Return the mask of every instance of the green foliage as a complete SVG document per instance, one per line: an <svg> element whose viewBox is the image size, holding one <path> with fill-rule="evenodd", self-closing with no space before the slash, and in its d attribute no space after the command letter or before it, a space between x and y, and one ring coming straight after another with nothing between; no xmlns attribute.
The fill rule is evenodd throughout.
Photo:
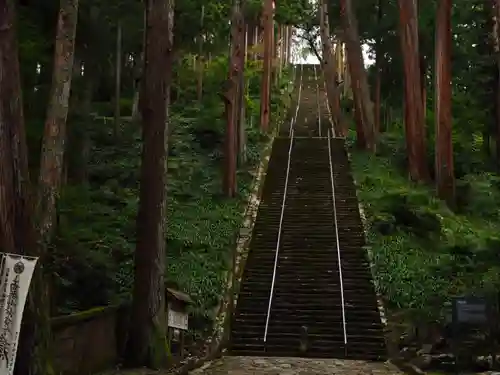
<svg viewBox="0 0 500 375"><path fill-rule="evenodd" d="M247 121L247 163L238 169L238 196L234 199L224 198L221 193L223 136L225 127L222 100L215 94L227 75L227 55L214 59L207 69L204 79L206 93L201 104L196 101L192 66L184 63L178 70L180 96L173 105L169 125L170 130L167 189L167 279L191 295L195 301L194 314L210 317L223 291L225 272L231 264L231 255L235 245L235 236L241 223L244 205L252 179L250 172L258 163L263 144L268 138ZM112 133L112 125L96 120L88 128L92 144L88 174L88 184L67 186L60 201L58 235L53 253L52 272L57 292L56 304L60 312L86 309L96 305L114 304L129 299L133 281L133 255L135 247L135 224L138 201L138 183L141 145L140 130L135 123L125 124L118 143ZM246 72L249 85L247 117L254 117L253 124L257 123L260 68L250 65ZM283 100L279 98L288 94L283 83L272 92L273 120L278 123L283 115L275 111ZM97 103L94 110L106 112L110 108Z"/></svg>
<svg viewBox="0 0 500 375"><path fill-rule="evenodd" d="M480 293L496 291L500 286L500 259L497 254L500 243L500 211L497 203L500 196L500 186L498 177L484 173L468 174L458 182L461 199L459 212L455 213L450 210L427 187L411 184L398 165L397 158L401 145L396 140L398 136L392 134L387 137L394 142L393 153L386 156L373 156L355 151L352 158L355 177L360 188L359 196L367 216L368 232L368 243L372 254L378 288L390 307L404 310L421 317L440 318L442 305L452 296L467 293ZM392 149L387 143L382 142L386 150Z"/></svg>
<svg viewBox="0 0 500 375"><path fill-rule="evenodd" d="M407 154L404 123L403 82L403 64L401 51L398 0L368 0L355 3L362 42L370 46L369 56L375 60L375 49L380 50L381 64L382 128L386 131L380 135L376 156L353 151L353 168L360 189L359 196L366 212L368 228L368 243L372 254L378 288L390 308L402 311L419 318L443 318L443 304L456 294L498 292L500 285L499 231L500 227L500 185L498 175L498 159L494 157L495 97L497 78L491 34L492 30L491 10L489 4L479 0L458 0L453 2L452 17L452 136L457 194L457 201L453 211L436 198L432 186L416 185L408 181ZM434 99L436 0L421 0L419 4L419 50L426 93L426 161L434 179L435 148ZM330 23L334 28L340 24L339 1L330 3ZM372 66L367 70L373 88L375 84L376 68ZM382 10L380 20L376 11L380 5ZM352 132L348 137L351 144L355 136Z"/></svg>

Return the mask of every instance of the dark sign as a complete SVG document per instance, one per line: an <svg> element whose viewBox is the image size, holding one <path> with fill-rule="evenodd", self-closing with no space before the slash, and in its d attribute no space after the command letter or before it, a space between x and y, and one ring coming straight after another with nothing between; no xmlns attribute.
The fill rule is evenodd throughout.
<svg viewBox="0 0 500 375"><path fill-rule="evenodd" d="M488 323L490 316L490 302L486 298L476 297L458 297L453 300L453 317L454 323L464 324L482 325Z"/></svg>
<svg viewBox="0 0 500 375"><path fill-rule="evenodd" d="M471 331L476 331L478 328L487 335L479 341L485 341L486 347L482 344L478 347L485 348L489 348L489 352L484 354L490 354L494 359L497 352L497 341L495 339L498 321L498 302L494 296L488 297L483 297L463 296L452 299L452 329L453 351L455 358L455 366L456 374L462 373L464 366L468 366L475 362L474 357L470 352L464 352L463 348L469 348L471 343L471 338L475 348L479 344ZM493 367L496 366L495 360L493 360ZM465 347L460 346L465 343Z"/></svg>

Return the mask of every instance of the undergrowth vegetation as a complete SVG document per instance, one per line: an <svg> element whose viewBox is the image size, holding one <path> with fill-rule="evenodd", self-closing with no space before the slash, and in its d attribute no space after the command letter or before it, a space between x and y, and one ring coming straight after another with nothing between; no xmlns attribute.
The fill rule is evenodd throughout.
<svg viewBox="0 0 500 375"><path fill-rule="evenodd" d="M500 210L498 206L500 199L500 178L487 170L474 168L471 164L478 159L479 150L471 142L467 152L470 158L457 158L457 171L465 171L457 181L458 203L452 211L441 201L436 198L432 186L418 185L409 181L405 167L403 130L396 124L395 128L381 136L378 155L374 156L363 152L352 150L353 170L358 187L358 195L366 216L368 244L375 269L376 283L388 309L419 319L440 320L444 318L447 310L445 306L452 296L467 294L492 295L500 286ZM434 160L429 156L430 163Z"/></svg>
<svg viewBox="0 0 500 375"><path fill-rule="evenodd" d="M179 64L183 68L176 72L178 85L174 89L177 98L171 107L167 189L167 282L190 294L195 302L194 314L209 318L223 291L225 273L231 263L231 256L253 175L269 136L260 133L258 126L260 66L252 61L246 70L249 89L246 97L247 159L238 169L238 196L234 199L227 199L222 194L221 183L225 119L223 102L217 94L227 74L227 57L222 56L211 62L207 69L204 84L205 96L200 104L196 99L193 67L188 64ZM88 125L91 142L87 184L69 184L65 187L60 204L57 242L53 254L53 281L59 293L55 302L59 313L82 310L98 305L116 304L129 300L133 281L135 234L141 142L140 126L132 122L123 123L120 139L116 140L111 129L98 119ZM281 82L272 93L272 123L277 124L282 120L288 95L288 81L286 71Z"/></svg>

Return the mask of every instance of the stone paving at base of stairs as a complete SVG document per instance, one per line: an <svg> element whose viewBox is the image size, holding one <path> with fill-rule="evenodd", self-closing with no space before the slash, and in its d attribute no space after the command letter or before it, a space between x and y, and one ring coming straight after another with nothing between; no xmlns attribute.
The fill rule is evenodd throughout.
<svg viewBox="0 0 500 375"><path fill-rule="evenodd" d="M226 356L205 364L205 365L189 373L192 375L251 375L257 374L268 375L379 375L403 375L401 371L389 363L360 361L356 360L324 359L291 358L271 357L262 357Z"/></svg>

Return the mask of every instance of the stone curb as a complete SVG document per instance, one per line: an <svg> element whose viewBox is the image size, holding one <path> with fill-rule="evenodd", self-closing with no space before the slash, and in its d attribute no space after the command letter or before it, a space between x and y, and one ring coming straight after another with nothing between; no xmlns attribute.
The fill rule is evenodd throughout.
<svg viewBox="0 0 500 375"><path fill-rule="evenodd" d="M360 200L358 194L358 190L359 186L357 182L353 173L351 172L353 180L356 190L356 196L358 200L359 211L363 227L365 239L365 243L367 243L368 233L367 226L368 228L367 221L365 211L363 205ZM382 323L386 328L387 324L387 320L383 303L382 297L375 287L378 307ZM376 287L377 285L374 271L373 254L370 247L365 246L368 256L370 266L370 270L372 274L372 278ZM346 149L347 153L349 162L352 167L352 161L350 152Z"/></svg>

